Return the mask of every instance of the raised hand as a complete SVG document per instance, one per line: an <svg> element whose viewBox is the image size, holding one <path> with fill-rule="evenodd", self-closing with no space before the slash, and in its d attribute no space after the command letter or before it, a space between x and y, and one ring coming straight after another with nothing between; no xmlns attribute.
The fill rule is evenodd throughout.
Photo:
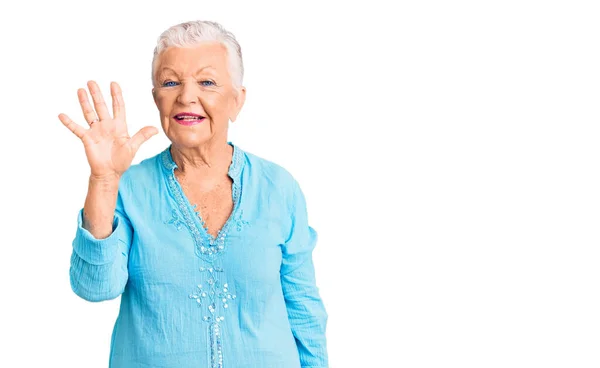
<svg viewBox="0 0 600 368"><path fill-rule="evenodd" d="M134 136L130 137L127 128L125 116L125 107L120 87L116 82L112 82L110 86L112 99L113 117L111 117L97 83L90 80L87 85L92 96L94 108L90 105L86 90L81 88L77 91L79 100L85 119L89 126L89 130L75 123L65 114L59 114L59 120L78 137L82 140L89 165L90 165L92 178L99 179L114 177L120 177L130 166L136 153L141 145L159 131L155 127L147 126L139 130Z"/></svg>

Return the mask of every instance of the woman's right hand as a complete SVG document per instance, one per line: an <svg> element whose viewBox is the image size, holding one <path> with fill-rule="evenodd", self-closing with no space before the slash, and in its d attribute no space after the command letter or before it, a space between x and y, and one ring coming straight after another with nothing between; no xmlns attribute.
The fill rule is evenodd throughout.
<svg viewBox="0 0 600 368"><path fill-rule="evenodd" d="M75 123L65 114L59 114L60 121L78 137L82 140L89 165L91 169L91 178L98 180L118 178L129 168L137 151L142 144L159 131L155 127L147 126L141 129L134 136L130 138L127 128L125 116L125 107L120 87L116 82L112 82L110 87L112 99L113 117L111 117L96 81L89 81L88 85L94 104L94 109L90 104L86 90L82 88L78 90L79 101L86 121L89 126L88 130Z"/></svg>

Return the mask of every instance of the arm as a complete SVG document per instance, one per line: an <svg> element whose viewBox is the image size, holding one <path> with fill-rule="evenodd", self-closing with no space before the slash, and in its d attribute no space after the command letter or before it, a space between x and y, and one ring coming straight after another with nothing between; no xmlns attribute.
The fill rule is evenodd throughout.
<svg viewBox="0 0 600 368"><path fill-rule="evenodd" d="M88 129L74 122L66 114L59 114L59 118L64 125L82 141L87 160L90 166L91 176L84 208L79 214L77 231L72 244L73 248L70 264L70 281L72 290L83 299L91 301L99 301L113 299L122 294L128 279L128 257L132 239L132 227L123 208L122 197L122 180L140 146L159 131L154 127L148 126L143 128L130 138L125 119L125 107L121 89L117 83L111 82L111 91L113 114L109 112L101 92L96 82L89 80L88 85L93 101L93 108L84 89L78 89L77 93Z"/></svg>
<svg viewBox="0 0 600 368"><path fill-rule="evenodd" d="M123 209L122 198L119 189L119 179L99 182L91 179L84 208L78 213L78 225L72 245L73 249L70 262L70 282L73 292L85 300L96 302L113 299L119 296L123 291L128 279L128 272L127 267L129 251L132 239L132 227Z"/></svg>
<svg viewBox="0 0 600 368"><path fill-rule="evenodd" d="M290 234L282 249L283 257L281 269L281 281L290 323L297 345L302 368L328 368L328 358L326 346L326 325L328 316L316 286L315 273L312 258L312 252L317 242L317 232L308 225L306 204L304 196L298 184L294 180L293 187L293 198L290 210L292 215L292 225Z"/></svg>

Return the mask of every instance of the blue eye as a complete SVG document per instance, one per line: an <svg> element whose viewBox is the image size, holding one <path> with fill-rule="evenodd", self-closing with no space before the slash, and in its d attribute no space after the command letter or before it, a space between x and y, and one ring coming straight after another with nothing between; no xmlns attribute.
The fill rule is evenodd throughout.
<svg viewBox="0 0 600 368"><path fill-rule="evenodd" d="M213 86L216 84L213 81L209 80L205 80L200 82L203 86ZM205 84L205 83L209 83L210 84Z"/></svg>
<svg viewBox="0 0 600 368"><path fill-rule="evenodd" d="M173 81L167 81L163 83L163 86L168 87L174 86L177 83Z"/></svg>

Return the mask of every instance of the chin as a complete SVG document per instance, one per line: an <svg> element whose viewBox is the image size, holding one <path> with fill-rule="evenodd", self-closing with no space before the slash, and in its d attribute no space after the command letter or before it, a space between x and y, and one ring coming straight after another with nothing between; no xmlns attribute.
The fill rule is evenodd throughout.
<svg viewBox="0 0 600 368"><path fill-rule="evenodd" d="M175 132L171 131L167 136L171 142L175 145L180 147L191 148L201 146L206 143L210 141L212 137L208 135L199 133L193 134L189 132L183 132L179 131Z"/></svg>

